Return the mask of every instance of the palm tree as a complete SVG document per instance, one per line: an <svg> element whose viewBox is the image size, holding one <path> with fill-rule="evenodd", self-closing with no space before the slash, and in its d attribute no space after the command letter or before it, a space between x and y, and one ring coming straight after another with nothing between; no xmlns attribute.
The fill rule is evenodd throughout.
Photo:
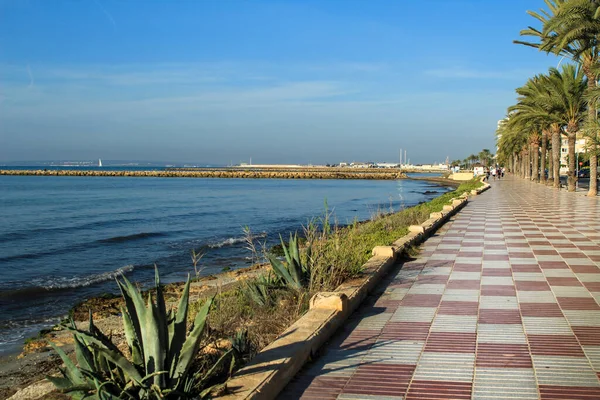
<svg viewBox="0 0 600 400"><path fill-rule="evenodd" d="M546 78L547 87L551 94L552 106L556 120L564 129L568 139L568 191L575 191L577 178L576 175L576 164L575 147L577 134L587 115L587 103L585 98L585 94L587 86L587 81L583 73L582 69L572 64L565 64L560 71L554 68L550 68L548 80Z"/></svg>
<svg viewBox="0 0 600 400"><path fill-rule="evenodd" d="M483 166L487 167L491 164L492 156L492 155L489 149L483 149L478 155L480 161L483 165Z"/></svg>
<svg viewBox="0 0 600 400"><path fill-rule="evenodd" d="M535 37L539 41L534 43L518 41L514 42L537 48L542 51L559 55L573 60L579 63L587 79L588 90L592 90L597 86L598 68L600 60L600 0L544 0L550 11L543 10L539 13L528 11L528 13L541 22L543 27L541 31L531 27L521 31L521 35ZM595 177L597 173L598 140L597 117L597 102L589 102L588 107L588 128L587 133L590 149L590 176ZM588 196L597 196L597 184L591 178ZM574 184L574 176L569 182ZM568 158L574 159L574 154Z"/></svg>
<svg viewBox="0 0 600 400"><path fill-rule="evenodd" d="M518 95L518 100L516 105L509 107L510 117L508 121L508 126L511 130L519 132L523 136L529 139L531 143L536 143L535 151L530 153L536 154L539 145L537 145L540 134L551 129L554 139L560 143L560 136L561 132L560 127L557 123L556 111L552 105L553 101L549 89L547 81L548 76L544 75L537 75L527 81L525 85L516 89ZM553 146L553 159L560 159L560 144L557 147ZM559 167L559 163L552 162L554 167L553 176L558 177ZM554 187L559 188L561 183L557 178L554 182ZM544 176L545 160L542 164L542 176ZM538 174L537 169L533 176L535 181Z"/></svg>

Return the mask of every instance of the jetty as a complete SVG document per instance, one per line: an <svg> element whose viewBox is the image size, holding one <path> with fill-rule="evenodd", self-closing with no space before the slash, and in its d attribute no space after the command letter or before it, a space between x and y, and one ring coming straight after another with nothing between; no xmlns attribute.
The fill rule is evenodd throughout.
<svg viewBox="0 0 600 400"><path fill-rule="evenodd" d="M37 176L61 176L84 177L151 177L174 178L225 178L248 179L356 179L379 180L393 180L407 178L406 174L401 169L362 169L340 168L307 168L287 168L283 169L267 168L173 168L162 170L66 170L48 169L24 170L0 170L0 175Z"/></svg>

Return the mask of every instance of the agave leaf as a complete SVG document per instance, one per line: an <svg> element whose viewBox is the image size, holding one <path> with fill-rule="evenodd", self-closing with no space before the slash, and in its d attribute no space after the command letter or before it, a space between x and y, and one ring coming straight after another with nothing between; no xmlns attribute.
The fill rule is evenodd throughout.
<svg viewBox="0 0 600 400"><path fill-rule="evenodd" d="M120 352L116 352L107 348L103 347L95 346L95 350L99 353L103 355L117 366L122 369L125 374L130 378L139 386L143 386L142 381L143 378L139 372L131 362L124 357Z"/></svg>
<svg viewBox="0 0 600 400"><path fill-rule="evenodd" d="M155 263L155 278L156 296L157 316L158 326L160 334L161 346L164 350L165 354L169 352L168 317L168 313L167 313L163 290L160 283L160 279L158 269Z"/></svg>
<svg viewBox="0 0 600 400"><path fill-rule="evenodd" d="M74 336L75 349L76 359L80 369L85 370L91 371L95 370L94 357L92 353L88 348L82 341L79 337Z"/></svg>
<svg viewBox="0 0 600 400"><path fill-rule="evenodd" d="M146 318L145 322L142 326L142 334L144 345L144 351L146 371L147 375L164 369L164 363L166 352L162 345L161 331L159 327L160 323L157 308L154 303L151 294L149 294L148 299L146 312L145 314ZM155 376L154 384L161 386L162 376Z"/></svg>
<svg viewBox="0 0 600 400"><path fill-rule="evenodd" d="M74 385L83 385L87 383L84 377L81 372L77 367L60 347L51 342L48 342L51 346L58 354L64 363L66 367L63 373L64 373L65 377L69 379Z"/></svg>
<svg viewBox="0 0 600 400"><path fill-rule="evenodd" d="M129 282L125 276L123 276L123 282L117 279L117 283L119 287L125 302L126 308L130 317L134 330L139 341L139 348L143 353L144 346L141 328L141 324L145 319L145 311L146 311L142 297L138 290Z"/></svg>
<svg viewBox="0 0 600 400"><path fill-rule="evenodd" d="M64 390L68 390L69 388L73 387L73 384L69 378L65 377L58 377L46 376L46 379L52 383L56 388L62 391Z"/></svg>
<svg viewBox="0 0 600 400"><path fill-rule="evenodd" d="M126 309L122 306L121 311L125 335L128 346L132 355L132 361L136 366L140 366L144 364L143 354L140 348L140 341L134 328L133 323L129 314Z"/></svg>
<svg viewBox="0 0 600 400"><path fill-rule="evenodd" d="M297 265L297 266L301 266L300 256L299 251L297 234L296 234L292 237L291 233L290 235L290 240L289 244L290 248L290 253L292 257L292 258Z"/></svg>
<svg viewBox="0 0 600 400"><path fill-rule="evenodd" d="M284 283L291 286L296 286L293 278L290 274L288 270L283 263L272 255L268 255L268 258L275 273L278 276L284 281Z"/></svg>
<svg viewBox="0 0 600 400"><path fill-rule="evenodd" d="M287 247L281 235L280 236L280 240L282 248L283 249L285 258L288 263L290 262L291 258Z"/></svg>
<svg viewBox="0 0 600 400"><path fill-rule="evenodd" d="M87 331L81 330L80 329L66 328L70 331L84 343L88 346L94 344L97 346L101 346L120 353L120 351L112 341L105 335L98 330L93 334Z"/></svg>
<svg viewBox="0 0 600 400"><path fill-rule="evenodd" d="M187 320L189 301L190 279L189 274L178 304L174 320L170 325L169 340L169 350L167 362L170 372L169 377L172 381L174 377L174 371L180 356L181 350L186 340L187 326Z"/></svg>
<svg viewBox="0 0 600 400"><path fill-rule="evenodd" d="M173 373L173 378L179 380L187 375L190 366L193 359L197 352L200 341L200 336L204 329L206 323L206 319L214 298L210 297L206 301L200 309L195 317L193 330L187 338L182 348L180 356L177 362L177 366Z"/></svg>

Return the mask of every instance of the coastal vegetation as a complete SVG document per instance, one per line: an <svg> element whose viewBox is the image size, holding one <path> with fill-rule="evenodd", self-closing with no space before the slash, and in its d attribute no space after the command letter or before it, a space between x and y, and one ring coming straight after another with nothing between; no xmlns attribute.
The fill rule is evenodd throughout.
<svg viewBox="0 0 600 400"><path fill-rule="evenodd" d="M101 335L93 321L89 319L87 331L83 320L67 328L75 334L75 341L80 353L78 369L63 357L69 375L62 378L70 381L57 381L64 389L85 386L94 395L109 389L132 395L126 398L173 398L214 394L224 389L222 384L230 375L233 367L239 367L272 341L308 309L308 299L317 292L333 290L347 279L361 276L361 267L370 258L373 247L390 244L407 233L409 226L427 220L432 212L439 212L452 199L479 187L481 183L476 179L461 184L456 190L444 194L428 202L395 212L391 210L373 215L372 220L340 226L329 211L306 225L300 235L293 233L287 243L282 240L283 259L272 254L256 255L255 261L262 261L265 256L270 262L253 275L248 275L237 284L226 288L218 287L210 294L201 294L186 307L191 284L161 286L158 277L154 289L141 295L127 280L119 283L124 299L110 299L119 302L112 308L123 317L124 331L113 331L113 344L107 344L108 337ZM195 356L185 368L172 369L183 357L183 349L200 349ZM89 373L91 359L101 359L109 367ZM148 354L160 354L161 364L148 367ZM194 323L189 338L183 341L186 321ZM154 330L157 341L146 342L145 329ZM189 381L172 371L193 371ZM166 311L168 304L177 305L169 317ZM175 328L178 333L177 345L173 345ZM181 346L181 341L194 344Z"/></svg>
<svg viewBox="0 0 600 400"><path fill-rule="evenodd" d="M521 35L533 38L531 42L516 40L515 43L532 47L544 52L561 56L559 64L565 59L565 64L560 68L550 68L548 72L532 77L521 87L516 90L518 96L516 104L508 108L506 117L499 123L497 131L498 162L506 166L507 170L532 181L550 184L556 188L560 188L561 144L563 137L567 140L568 191L575 191L577 179L576 172L576 141L581 138L585 143L586 156L582 159L589 163L590 177L589 196L597 196L598 155L600 151L598 109L600 94L597 83L600 70L600 2L596 0L546 0L547 9L527 12L541 24L540 28L530 27L521 31Z"/></svg>

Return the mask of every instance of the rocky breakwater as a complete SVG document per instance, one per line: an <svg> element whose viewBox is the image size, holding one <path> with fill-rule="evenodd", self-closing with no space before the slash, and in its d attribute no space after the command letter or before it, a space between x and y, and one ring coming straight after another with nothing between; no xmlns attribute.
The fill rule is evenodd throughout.
<svg viewBox="0 0 600 400"><path fill-rule="evenodd" d="M281 170L221 169L140 171L67 170L0 170L0 175L63 176L106 177L157 177L180 178L221 178L256 179L359 179L382 180L393 180L407 178L401 170L377 170L369 169L361 170L339 169L311 169Z"/></svg>

